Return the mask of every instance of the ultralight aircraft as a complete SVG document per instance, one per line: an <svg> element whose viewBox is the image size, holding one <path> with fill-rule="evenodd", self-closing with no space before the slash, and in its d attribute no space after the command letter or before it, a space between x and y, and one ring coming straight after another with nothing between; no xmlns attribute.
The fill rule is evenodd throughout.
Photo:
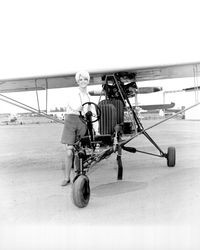
<svg viewBox="0 0 200 250"><path fill-rule="evenodd" d="M174 147L168 147L167 152L164 152L147 132L150 129L157 126L162 123L198 105L197 103L145 129L142 124L135 109L131 104L129 99L142 92L153 92L161 90L152 87L138 88L139 82L154 80L178 78L191 77L197 78L200 67L200 62L180 64L156 66L109 70L89 72L91 77L90 85L102 85L102 91L96 95L104 95L106 99L100 100L98 104L91 102L84 103L83 106L87 105L94 106L96 113L89 111L80 117L87 125L88 130L86 135L78 140L74 145L74 158L73 162L74 166L75 176L73 180L72 191L73 202L78 207L82 208L88 205L90 198L90 184L87 174L97 163L115 153L118 167L117 176L118 181L123 179L123 175L122 154L123 150L133 153L140 153L147 154L166 159L167 167L174 167L176 162L176 151ZM48 118L58 122L63 123L63 121L55 118L40 110L39 103L38 90L46 90L46 109L47 111L48 89L58 88L73 87L77 86L73 74L67 74L32 77L12 79L6 79L0 80L0 100ZM36 90L38 105L38 110L5 95L5 93L23 91L31 91ZM139 150L136 148L127 146L127 143L142 134L147 138L159 152L156 154ZM99 122L99 135L95 134L93 127L93 122ZM124 119L126 113L130 118L128 122ZM160 108L165 108L165 106L160 106ZM95 95L95 91L91 94Z"/></svg>

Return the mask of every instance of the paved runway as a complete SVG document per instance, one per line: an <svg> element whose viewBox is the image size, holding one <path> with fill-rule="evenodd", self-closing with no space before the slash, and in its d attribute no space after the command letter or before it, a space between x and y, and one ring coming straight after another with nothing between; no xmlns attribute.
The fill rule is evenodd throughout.
<svg viewBox="0 0 200 250"><path fill-rule="evenodd" d="M55 124L43 124L14 126L0 126L0 133L1 142L0 147L0 173L1 177L0 188L1 201L0 206L0 233L4 236L0 243L0 249L11 249L6 247L24 246L35 236L38 240L29 249L35 249L40 246L45 246L46 240L55 249L71 249L87 248L104 249L110 245L115 249L130 249L134 246L143 249L167 249L198 249L199 244L197 235L200 222L200 121L173 120L152 129L149 133L165 152L168 146L175 146L177 153L177 162L174 168L167 168L166 159L146 155L123 152L124 177L122 181L117 181L117 167L114 154L109 158L99 163L99 168L89 175L91 190L91 197L89 205L83 209L79 209L73 205L71 198L71 186L64 187L60 186L63 176L62 168L63 150L62 145L59 143L63 125ZM140 136L130 143L139 149L156 153L156 151L144 136ZM144 121L144 128L156 122L154 121Z"/></svg>

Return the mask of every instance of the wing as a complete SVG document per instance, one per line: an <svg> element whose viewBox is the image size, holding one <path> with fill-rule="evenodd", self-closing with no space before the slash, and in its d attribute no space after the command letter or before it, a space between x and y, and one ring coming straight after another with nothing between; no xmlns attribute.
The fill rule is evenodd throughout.
<svg viewBox="0 0 200 250"><path fill-rule="evenodd" d="M176 78L193 77L198 68L200 69L200 62L195 62L193 63L178 64L170 65L166 65L146 67L119 69L100 71L96 71L90 72L91 80L91 85L96 85L102 83L102 77L107 74L111 74L121 72L127 72L135 74L135 81L137 82L155 80ZM23 91L29 91L37 89L42 90L56 88L60 88L73 87L77 86L74 77L75 73L68 74L55 75L51 76L49 75L43 76L23 78L9 79L4 79L0 80L0 93Z"/></svg>

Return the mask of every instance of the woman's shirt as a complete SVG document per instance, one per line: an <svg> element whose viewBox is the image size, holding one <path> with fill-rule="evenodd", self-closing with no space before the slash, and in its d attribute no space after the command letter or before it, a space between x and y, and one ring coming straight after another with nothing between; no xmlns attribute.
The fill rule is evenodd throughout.
<svg viewBox="0 0 200 250"><path fill-rule="evenodd" d="M80 115L81 110L82 111L87 112L87 110L85 110L87 107L87 105L84 107L84 111L82 105L83 104L86 102L90 102L90 97L88 93L83 93L79 91L78 91L74 93L72 98L68 100L68 104L66 110L66 114L69 114Z"/></svg>
<svg viewBox="0 0 200 250"><path fill-rule="evenodd" d="M71 114L76 115L80 115L80 111L81 112L83 116L87 111L91 110L93 114L96 114L96 110L94 106L95 105L88 106L90 105L85 105L83 108L82 105L83 104L87 102L91 102L92 100L91 96L87 93L83 93L79 91L75 91L77 92L74 92L73 97L68 100L68 104L66 110L66 115ZM99 122L95 122L94 124L93 122L93 127L97 134L99 128L98 123ZM92 120L97 119L94 117L92 117Z"/></svg>

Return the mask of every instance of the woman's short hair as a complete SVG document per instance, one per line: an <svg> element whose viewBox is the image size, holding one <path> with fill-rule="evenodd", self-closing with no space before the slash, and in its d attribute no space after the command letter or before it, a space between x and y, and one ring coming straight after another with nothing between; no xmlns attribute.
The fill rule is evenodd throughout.
<svg viewBox="0 0 200 250"><path fill-rule="evenodd" d="M90 78L90 76L88 72L86 71L80 71L78 72L77 72L75 76L76 81L77 83L82 75L83 78L87 78L89 82Z"/></svg>

